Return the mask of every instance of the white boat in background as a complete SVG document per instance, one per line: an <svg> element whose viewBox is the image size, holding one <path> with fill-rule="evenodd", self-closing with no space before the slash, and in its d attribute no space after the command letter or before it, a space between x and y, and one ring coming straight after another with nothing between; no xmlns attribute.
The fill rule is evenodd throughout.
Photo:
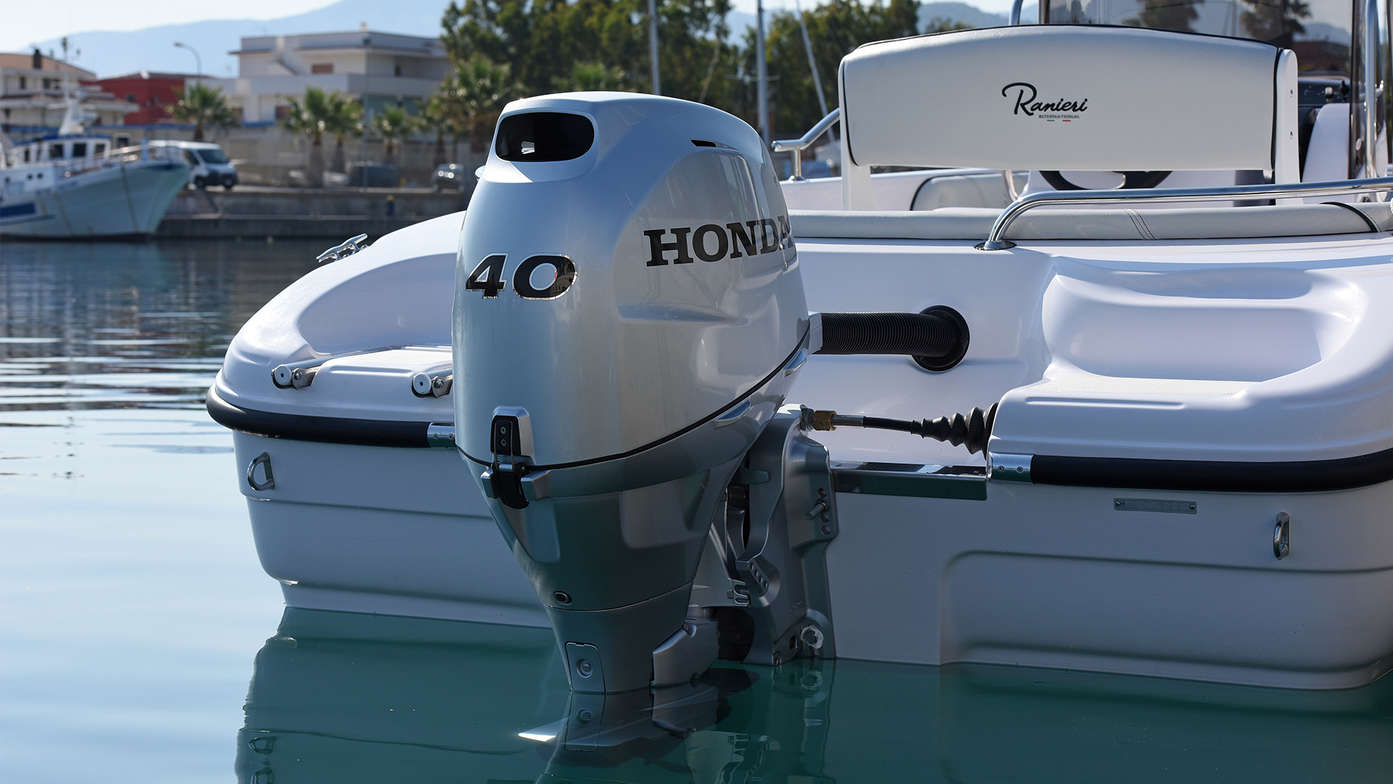
<svg viewBox="0 0 1393 784"><path fill-rule="evenodd" d="M188 166L175 158L153 153L144 146L110 149L110 137L85 132L79 94L69 92L64 119L58 133L14 144L0 134L0 235L65 239L76 239L150 235L156 230L171 202L188 181Z"/></svg>
<svg viewBox="0 0 1393 784"><path fill-rule="evenodd" d="M777 184L770 155L747 124L711 108L652 96L578 93L516 101L504 111L468 213L423 222L372 244L347 243L258 312L232 341L207 408L233 435L259 557L292 606L553 626L571 687L584 695L684 683L719 656L774 665L798 655L930 664L957 662L1026 665L1309 689L1363 686L1393 667L1393 271L1386 126L1387 8L1374 1L1341 11L1355 27L1339 71L1306 76L1292 48L1269 41L1134 28L1106 15L1037 25L950 32L865 45L842 60L839 83L841 179Z"/></svg>

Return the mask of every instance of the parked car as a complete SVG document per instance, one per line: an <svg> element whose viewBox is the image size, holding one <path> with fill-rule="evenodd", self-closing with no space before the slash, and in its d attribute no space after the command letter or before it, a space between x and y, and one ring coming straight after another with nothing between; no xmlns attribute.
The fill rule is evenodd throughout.
<svg viewBox="0 0 1393 784"><path fill-rule="evenodd" d="M468 174L464 167L456 163L445 163L436 167L433 177L433 186L435 191L454 190L460 190L464 188L465 178Z"/></svg>
<svg viewBox="0 0 1393 784"><path fill-rule="evenodd" d="M238 176L234 165L218 144L205 142L159 140L148 143L151 148L166 150L171 157L178 155L190 168L190 185L199 188L220 185L230 191L238 182Z"/></svg>
<svg viewBox="0 0 1393 784"><path fill-rule="evenodd" d="M349 170L347 180L348 185L355 187L392 188L402 184L399 170L395 165L383 163L368 162L354 163Z"/></svg>

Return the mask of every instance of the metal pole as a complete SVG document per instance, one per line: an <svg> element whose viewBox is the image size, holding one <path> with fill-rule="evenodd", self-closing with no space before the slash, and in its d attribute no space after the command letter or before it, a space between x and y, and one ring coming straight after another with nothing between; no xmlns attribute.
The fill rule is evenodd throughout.
<svg viewBox="0 0 1393 784"><path fill-rule="evenodd" d="M763 14L764 7L763 0L757 0L757 45L756 49L758 122L760 135L763 141L768 144L770 140L769 117L767 86L767 75L765 51L765 32Z"/></svg>
<svg viewBox="0 0 1393 784"><path fill-rule="evenodd" d="M820 111L823 116L828 115L828 110L807 27L806 22L799 3L795 0L795 7L798 17L803 40L816 91Z"/></svg>
<svg viewBox="0 0 1393 784"><path fill-rule="evenodd" d="M651 68L652 94L661 95L658 41L658 19L656 11L656 0L648 0L649 32L649 41Z"/></svg>
<svg viewBox="0 0 1393 784"><path fill-rule="evenodd" d="M1379 106L1378 95L1380 91L1379 68L1380 43L1378 33L1378 20L1379 0L1367 0L1362 25L1361 58L1363 75L1361 90L1362 94L1363 112L1361 133L1363 137L1363 159L1361 169L1363 177L1377 177L1381 174L1377 166L1377 113Z"/></svg>

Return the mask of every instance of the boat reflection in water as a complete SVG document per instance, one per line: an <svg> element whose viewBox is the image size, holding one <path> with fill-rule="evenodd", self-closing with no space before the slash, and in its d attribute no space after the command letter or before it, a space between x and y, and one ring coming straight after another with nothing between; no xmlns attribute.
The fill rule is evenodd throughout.
<svg viewBox="0 0 1393 784"><path fill-rule="evenodd" d="M1393 680L1354 690L1313 692L1249 688L1134 677L981 665L935 667L797 660L778 668L717 666L702 680L660 696L570 695L550 630L287 609L279 629L257 656L237 748L237 779L246 783L415 781L524 782L764 782L1233 780L1296 781L1380 781L1393 766Z"/></svg>

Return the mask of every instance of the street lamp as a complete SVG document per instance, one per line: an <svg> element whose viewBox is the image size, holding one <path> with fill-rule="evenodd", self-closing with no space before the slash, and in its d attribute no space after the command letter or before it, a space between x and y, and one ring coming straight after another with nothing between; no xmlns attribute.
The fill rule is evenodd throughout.
<svg viewBox="0 0 1393 784"><path fill-rule="evenodd" d="M176 41L172 45L177 48L183 48L189 50L195 58L196 64L196 70L195 79L196 83L201 83L201 75L202 71L201 62L201 58L196 49L189 45L181 42Z"/></svg>

